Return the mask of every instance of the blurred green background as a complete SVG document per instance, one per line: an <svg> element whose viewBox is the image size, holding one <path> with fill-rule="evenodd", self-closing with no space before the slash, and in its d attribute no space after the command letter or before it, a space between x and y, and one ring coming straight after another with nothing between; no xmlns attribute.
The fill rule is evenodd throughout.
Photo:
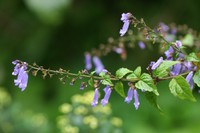
<svg viewBox="0 0 200 133"><path fill-rule="evenodd" d="M22 93L13 83L14 78L11 74L13 70L12 60L19 59L31 63L35 62L40 65L54 69L62 68L69 69L74 72L84 68L84 52L98 46L107 41L108 37L119 38L119 30L122 25L120 21L121 13L126 12L130 12L138 18L143 17L148 25L152 27L156 26L161 21L167 24L174 22L178 24L186 24L195 30L200 31L200 27L199 23L200 19L200 1L196 0L123 0L116 1L114 0L103 0L99 1L87 0L0 0L0 76L1 100L10 104L0 108L0 132L19 132L23 133L34 132L45 132L54 133L59 131L56 125L57 121L56 118L60 113L58 109L60 105L66 102L70 102L70 98L77 93L82 94L83 92L79 90L79 85L78 81L74 86L69 86L69 82L65 85L61 84L56 77L44 80L40 76L34 77L29 74L29 81L27 89ZM198 93L194 93L197 98L197 103L179 100L170 94L165 82L159 83L159 90L160 96L158 101L165 113L164 117L148 103L142 93L140 93L140 106L138 111L135 111L133 104L127 105L117 93L113 91L110 101L113 115L121 118L123 122L123 132L128 133L138 132L149 133L192 133L197 133L200 129L200 117L199 113L200 109L200 97ZM109 56L101 58L106 68L112 72L123 66L132 69L139 65L143 66L143 71L151 59L154 60L159 56L157 50L151 51L145 50L141 51L137 48L129 51L127 61L122 61L117 54L109 54ZM43 121L44 123L39 125L40 128L34 127L31 121L33 116L42 115L36 123ZM9 95L3 96L6 91Z"/></svg>

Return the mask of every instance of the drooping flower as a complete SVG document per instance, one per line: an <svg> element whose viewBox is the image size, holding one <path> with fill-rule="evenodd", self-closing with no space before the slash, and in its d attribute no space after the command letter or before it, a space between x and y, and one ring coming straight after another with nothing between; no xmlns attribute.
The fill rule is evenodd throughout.
<svg viewBox="0 0 200 133"><path fill-rule="evenodd" d="M138 45L141 49L145 49L146 47L144 43L145 42L139 41Z"/></svg>
<svg viewBox="0 0 200 133"><path fill-rule="evenodd" d="M192 71L186 76L186 80L189 84L191 89L193 89L194 85L193 76L193 71Z"/></svg>
<svg viewBox="0 0 200 133"><path fill-rule="evenodd" d="M122 13L121 20L121 22L122 20L124 24L123 25L122 29L120 29L120 36L123 36L128 30L130 22L129 17L130 13Z"/></svg>
<svg viewBox="0 0 200 133"><path fill-rule="evenodd" d="M133 98L134 90L130 87L128 91L127 96L124 101L127 103L130 103L131 102Z"/></svg>
<svg viewBox="0 0 200 133"><path fill-rule="evenodd" d="M156 61L158 62L153 63L152 67L150 68L153 70L155 70L163 61L163 57L161 57Z"/></svg>
<svg viewBox="0 0 200 133"><path fill-rule="evenodd" d="M94 108L98 103L98 99L99 93L98 88L96 88L94 94L93 102L91 104Z"/></svg>
<svg viewBox="0 0 200 133"><path fill-rule="evenodd" d="M95 56L94 55L93 60L95 66L95 70L98 75L104 68L104 66L99 58L100 57Z"/></svg>
<svg viewBox="0 0 200 133"><path fill-rule="evenodd" d="M80 90L83 90L85 86L85 82L82 82L80 88Z"/></svg>
<svg viewBox="0 0 200 133"><path fill-rule="evenodd" d="M15 65L14 70L12 73L12 75L17 76L17 79L14 80L15 86L17 86L22 90L20 91L24 91L27 86L28 80L28 75L26 71L27 67L25 62L22 63L22 64L18 62L18 60L11 62Z"/></svg>
<svg viewBox="0 0 200 133"><path fill-rule="evenodd" d="M175 46L178 48L180 48L182 46L182 42L178 40L175 42Z"/></svg>
<svg viewBox="0 0 200 133"><path fill-rule="evenodd" d="M86 70L90 70L92 67L91 57L90 53L85 53L85 68Z"/></svg>
<svg viewBox="0 0 200 133"><path fill-rule="evenodd" d="M169 60L173 60L173 58L174 50L172 46L171 45L167 51L165 51L165 55L168 61Z"/></svg>
<svg viewBox="0 0 200 133"><path fill-rule="evenodd" d="M140 104L138 97L138 93L136 89L135 88L133 92L134 94L134 105L136 110L137 110Z"/></svg>
<svg viewBox="0 0 200 133"><path fill-rule="evenodd" d="M162 33L166 33L169 29L169 28L166 24L165 25L162 21L159 25L161 29L161 30Z"/></svg>
<svg viewBox="0 0 200 133"><path fill-rule="evenodd" d="M170 71L173 76L175 76L179 74L180 74L182 66L181 64L175 64L171 69L171 71Z"/></svg>
<svg viewBox="0 0 200 133"><path fill-rule="evenodd" d="M107 104L111 94L112 90L111 90L110 86L106 86L104 89L105 95L103 99L101 101L102 106L105 106Z"/></svg>

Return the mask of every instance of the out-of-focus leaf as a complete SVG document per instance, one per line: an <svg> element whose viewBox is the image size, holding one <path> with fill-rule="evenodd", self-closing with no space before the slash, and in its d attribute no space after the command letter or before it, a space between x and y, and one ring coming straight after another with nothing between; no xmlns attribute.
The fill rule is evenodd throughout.
<svg viewBox="0 0 200 133"><path fill-rule="evenodd" d="M61 21L63 13L64 10L71 4L71 0L25 0L25 2L30 9L34 12L35 12L38 17L42 20L47 23L54 24L55 24Z"/></svg>
<svg viewBox="0 0 200 133"><path fill-rule="evenodd" d="M182 41L182 44L186 46L190 46L190 47L194 45L193 42L194 44L194 39L192 35L191 34L187 34Z"/></svg>

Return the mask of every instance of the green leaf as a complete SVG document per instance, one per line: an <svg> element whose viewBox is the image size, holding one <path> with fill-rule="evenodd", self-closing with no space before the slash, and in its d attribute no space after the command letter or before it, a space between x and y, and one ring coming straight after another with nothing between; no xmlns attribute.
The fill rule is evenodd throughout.
<svg viewBox="0 0 200 133"><path fill-rule="evenodd" d="M116 77L120 79L122 78L127 74L132 72L134 72L126 68L121 68L117 70L116 73Z"/></svg>
<svg viewBox="0 0 200 133"><path fill-rule="evenodd" d="M91 77L89 81L88 79L88 84L92 87L94 87L94 82L92 78Z"/></svg>
<svg viewBox="0 0 200 133"><path fill-rule="evenodd" d="M132 73L130 74L125 78L132 81L133 82L138 80L138 77L134 74L136 73Z"/></svg>
<svg viewBox="0 0 200 133"><path fill-rule="evenodd" d="M182 43L182 44L186 46L190 46L190 47L194 45L194 39L192 35L193 34L188 34L183 38Z"/></svg>
<svg viewBox="0 0 200 133"><path fill-rule="evenodd" d="M124 87L122 81L121 83L120 81L115 84L115 89L117 93L123 97L125 97Z"/></svg>
<svg viewBox="0 0 200 133"><path fill-rule="evenodd" d="M200 62L200 60L193 51L192 53L191 53L186 57L187 61Z"/></svg>
<svg viewBox="0 0 200 133"><path fill-rule="evenodd" d="M141 75L141 67L139 66L134 70L134 74L138 77L142 76Z"/></svg>
<svg viewBox="0 0 200 133"><path fill-rule="evenodd" d="M106 75L105 72L103 72L103 71L99 73L99 76L104 77Z"/></svg>
<svg viewBox="0 0 200 133"><path fill-rule="evenodd" d="M150 92L145 92L145 95L150 104L156 108L160 113L163 113L162 109L160 107L157 102L157 97L154 93Z"/></svg>
<svg viewBox="0 0 200 133"><path fill-rule="evenodd" d="M102 80L102 84L105 85L114 86L110 79L109 78L107 79Z"/></svg>
<svg viewBox="0 0 200 133"><path fill-rule="evenodd" d="M92 75L93 75L97 72L95 71L93 71L89 74Z"/></svg>
<svg viewBox="0 0 200 133"><path fill-rule="evenodd" d="M199 70L194 74L193 79L195 84L196 83L199 88L200 86L200 70Z"/></svg>
<svg viewBox="0 0 200 133"><path fill-rule="evenodd" d="M176 77L171 80L169 84L169 88L172 94L175 96L179 97L181 99L185 99L190 100L194 102L196 101L195 97L193 96L192 92L188 83L185 79L185 78L179 75L179 76Z"/></svg>
<svg viewBox="0 0 200 133"><path fill-rule="evenodd" d="M155 93L156 95L160 95L159 94L157 90L157 87L156 87L152 78L149 74L145 73L144 72L141 76L141 80L140 80L135 84L136 88L147 91Z"/></svg>
<svg viewBox="0 0 200 133"><path fill-rule="evenodd" d="M140 78L141 74L141 67L140 66L136 68L133 73L129 74L126 78L127 79L132 81L132 82L136 81Z"/></svg>
<svg viewBox="0 0 200 133"><path fill-rule="evenodd" d="M169 72L168 71L170 67L178 63L181 63L178 61L164 61L152 72L154 77L163 77L167 76Z"/></svg>

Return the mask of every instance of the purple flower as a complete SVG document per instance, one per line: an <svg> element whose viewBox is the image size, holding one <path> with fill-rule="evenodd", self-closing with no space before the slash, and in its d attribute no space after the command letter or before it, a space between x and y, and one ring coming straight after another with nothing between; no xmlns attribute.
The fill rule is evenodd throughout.
<svg viewBox="0 0 200 133"><path fill-rule="evenodd" d="M91 104L94 108L98 103L98 99L99 93L98 88L96 88L94 94L93 102Z"/></svg>
<svg viewBox="0 0 200 133"><path fill-rule="evenodd" d="M119 54L121 54L123 51L123 49L121 48L114 47L113 50L114 51Z"/></svg>
<svg viewBox="0 0 200 133"><path fill-rule="evenodd" d="M175 76L179 74L180 74L182 66L181 64L176 64L172 67L174 68L171 68L171 74Z"/></svg>
<svg viewBox="0 0 200 133"><path fill-rule="evenodd" d="M145 46L144 42L140 41L138 44L138 45L141 49L145 49L146 46Z"/></svg>
<svg viewBox="0 0 200 133"><path fill-rule="evenodd" d="M125 99L126 104L127 103L130 103L133 97L134 91L131 87L130 87L128 91L127 96Z"/></svg>
<svg viewBox="0 0 200 133"><path fill-rule="evenodd" d="M16 60L16 61L11 62L15 65L14 70L12 73L12 75L16 75L14 76L19 75L16 77L18 78L14 80L15 86L19 86L17 87L21 88L21 91L24 91L27 86L28 80L28 75L26 71L27 67L25 62L21 64Z"/></svg>
<svg viewBox="0 0 200 133"><path fill-rule="evenodd" d="M98 75L104 68L104 66L99 58L100 57L95 56L94 55L93 60L95 66L95 70Z"/></svg>
<svg viewBox="0 0 200 133"><path fill-rule="evenodd" d="M165 51L165 55L167 58L167 60L172 60L173 58L174 50L172 46L171 45L167 51Z"/></svg>
<svg viewBox="0 0 200 133"><path fill-rule="evenodd" d="M122 20L124 24L123 25L122 29L120 29L120 36L123 36L128 30L130 22L129 17L130 14L128 13L123 13L121 17L121 22Z"/></svg>
<svg viewBox="0 0 200 133"><path fill-rule="evenodd" d="M171 29L171 33L172 35L176 35L177 31L177 29L175 27Z"/></svg>
<svg viewBox="0 0 200 133"><path fill-rule="evenodd" d="M163 61L163 57L161 57L156 61L158 62L153 63L152 67L150 68L153 70L155 70Z"/></svg>
<svg viewBox="0 0 200 133"><path fill-rule="evenodd" d="M161 32L167 32L169 29L169 27L165 24L161 22L159 25L161 28Z"/></svg>
<svg viewBox="0 0 200 133"><path fill-rule="evenodd" d="M138 93L136 89L135 88L133 92L134 94L134 105L136 109L137 110L140 104L139 101L138 97Z"/></svg>
<svg viewBox="0 0 200 133"><path fill-rule="evenodd" d="M194 85L193 76L193 71L192 71L186 76L186 80L189 84L191 89L193 89Z"/></svg>
<svg viewBox="0 0 200 133"><path fill-rule="evenodd" d="M85 68L86 70L90 70L92 67L91 57L90 53L85 53Z"/></svg>
<svg viewBox="0 0 200 133"><path fill-rule="evenodd" d="M112 90L111 90L110 86L106 86L104 89L105 95L103 99L101 101L102 106L105 106L107 104L111 94Z"/></svg>
<svg viewBox="0 0 200 133"><path fill-rule="evenodd" d="M80 90L83 90L85 86L85 82L82 82L80 88Z"/></svg>
<svg viewBox="0 0 200 133"><path fill-rule="evenodd" d="M181 41L177 40L175 43L175 46L178 48L180 48L182 45Z"/></svg>

